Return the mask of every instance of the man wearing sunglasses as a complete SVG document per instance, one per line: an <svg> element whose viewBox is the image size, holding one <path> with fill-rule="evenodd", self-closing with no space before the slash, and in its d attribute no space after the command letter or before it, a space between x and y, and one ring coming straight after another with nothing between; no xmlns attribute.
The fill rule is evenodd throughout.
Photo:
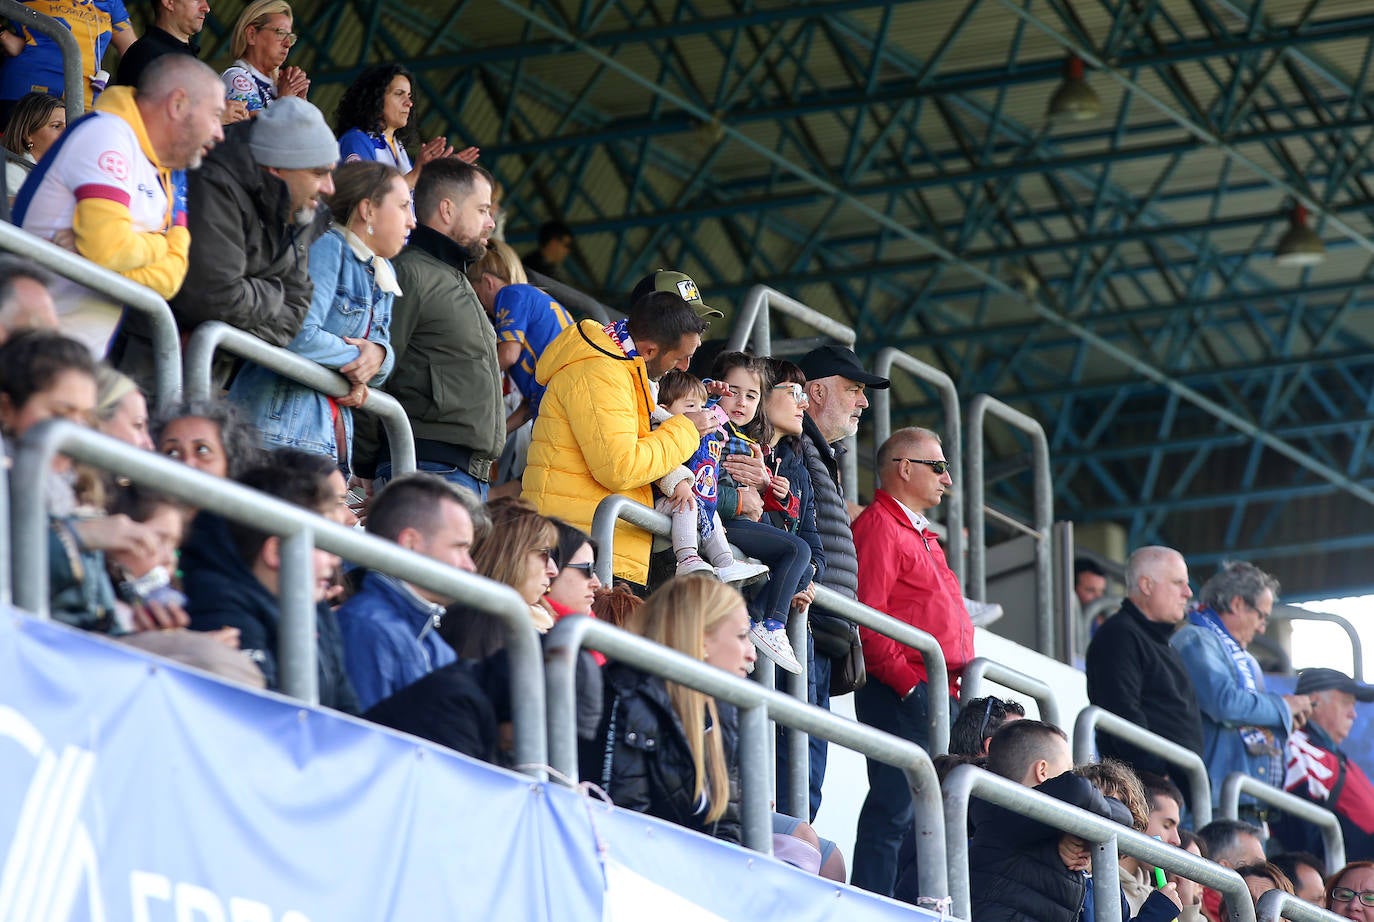
<svg viewBox="0 0 1374 922"><path fill-rule="evenodd" d="M974 657L974 629L963 599L962 590L924 513L937 505L954 484L937 434L924 428L898 429L879 449L876 462L878 483L873 502L853 523L854 544L858 559L858 600L936 637L948 666L950 686L931 689L921 653L865 628L860 627L869 681L855 693L855 712L860 721L928 748L928 711L930 695L949 695L952 715L958 715L957 683L965 665ZM895 885L899 844L913 820L913 807L904 773L873 759L868 760L869 792L858 819L852 884L890 896Z"/></svg>
<svg viewBox="0 0 1374 922"><path fill-rule="evenodd" d="M1283 750L1288 733L1303 726L1313 707L1309 695L1283 695L1267 691L1259 665L1247 649L1257 634L1263 633L1279 592L1278 580L1246 561L1229 562L1205 583L1200 592L1201 605L1187 616L1187 622L1169 641L1182 659L1196 693L1203 729L1203 757L1211 777L1219 780L1234 772L1243 772L1272 787L1281 788L1284 778ZM1263 827L1268 818L1268 806L1242 794L1238 817ZM1214 808L1219 804L1220 783L1213 793Z"/></svg>

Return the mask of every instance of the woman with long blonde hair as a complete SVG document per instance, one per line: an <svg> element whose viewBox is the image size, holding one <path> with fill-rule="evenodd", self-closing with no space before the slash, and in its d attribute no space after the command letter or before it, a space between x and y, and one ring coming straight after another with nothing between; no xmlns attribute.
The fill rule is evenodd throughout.
<svg viewBox="0 0 1374 922"><path fill-rule="evenodd" d="M617 805L653 815L731 841L740 841L738 798L731 741L714 698L676 682L667 681L620 663L611 663L605 669L605 701L599 733L583 747L583 777L600 784ZM746 674L754 659L745 602L735 588L705 576L682 576L669 581L634 612L626 629L694 658L706 661L739 675Z"/></svg>

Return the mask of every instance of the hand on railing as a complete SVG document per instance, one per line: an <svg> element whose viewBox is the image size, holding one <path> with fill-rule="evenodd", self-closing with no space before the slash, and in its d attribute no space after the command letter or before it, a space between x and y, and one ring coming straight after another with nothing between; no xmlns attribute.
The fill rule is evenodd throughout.
<svg viewBox="0 0 1374 922"><path fill-rule="evenodd" d="M335 399L338 405L351 408L361 407L366 402L369 392L369 390L366 384L354 384L348 395L341 397Z"/></svg>
<svg viewBox="0 0 1374 922"><path fill-rule="evenodd" d="M384 347L365 338L355 337L343 337L345 342L358 348L360 353L357 358L341 367L339 371L355 385L365 385L376 376L386 358L386 351Z"/></svg>

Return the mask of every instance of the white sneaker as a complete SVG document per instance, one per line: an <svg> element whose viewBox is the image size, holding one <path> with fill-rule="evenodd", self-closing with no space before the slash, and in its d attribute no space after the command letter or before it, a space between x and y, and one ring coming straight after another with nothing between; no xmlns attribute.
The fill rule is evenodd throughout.
<svg viewBox="0 0 1374 922"><path fill-rule="evenodd" d="M728 583L737 583L741 585L747 585L769 575L769 569L766 565L735 560L728 566L714 568L717 576L722 581Z"/></svg>
<svg viewBox="0 0 1374 922"><path fill-rule="evenodd" d="M780 668L795 675L802 673L802 667L797 659L784 629L780 628L772 630L767 629L762 622L754 622L751 627L751 638L757 648Z"/></svg>
<svg viewBox="0 0 1374 922"><path fill-rule="evenodd" d="M676 575L680 576L695 573L709 573L714 574L714 568L699 556L695 554L693 554L678 561L676 568Z"/></svg>
<svg viewBox="0 0 1374 922"><path fill-rule="evenodd" d="M986 602L964 598L964 604L974 627L986 627L1000 619L1004 613L1003 607L999 603Z"/></svg>

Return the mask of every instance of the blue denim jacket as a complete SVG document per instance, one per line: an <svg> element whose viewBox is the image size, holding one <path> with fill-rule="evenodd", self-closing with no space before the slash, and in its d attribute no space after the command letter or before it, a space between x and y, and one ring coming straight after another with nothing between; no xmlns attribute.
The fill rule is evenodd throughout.
<svg viewBox="0 0 1374 922"><path fill-rule="evenodd" d="M341 228L336 225L310 247L309 272L314 287L310 307L301 330L286 348L328 368L337 370L360 356L359 348L344 342L344 337L364 337L384 347L387 354L381 367L369 385L379 385L388 377L395 361L389 339L394 295L381 290L375 282L373 264L380 256L364 261L352 250ZM266 448L288 447L335 457L339 455L330 403L325 396L252 363L246 363L235 379L228 396L260 431ZM353 435L351 410L339 407L350 449Z"/></svg>
<svg viewBox="0 0 1374 922"><path fill-rule="evenodd" d="M1194 624L1186 624L1169 641L1183 660L1193 684L1202 718L1204 737L1204 758L1212 784L1213 806L1217 805L1222 783L1231 772L1244 772L1274 787L1282 788L1283 776L1271 777L1270 758L1247 753L1238 728L1246 725L1270 729L1281 754L1292 723L1291 714L1281 695L1264 691L1262 676L1257 679L1260 690L1253 693L1241 685L1231 658L1219 639L1210 629ZM1240 803L1254 805L1256 800L1244 794Z"/></svg>

